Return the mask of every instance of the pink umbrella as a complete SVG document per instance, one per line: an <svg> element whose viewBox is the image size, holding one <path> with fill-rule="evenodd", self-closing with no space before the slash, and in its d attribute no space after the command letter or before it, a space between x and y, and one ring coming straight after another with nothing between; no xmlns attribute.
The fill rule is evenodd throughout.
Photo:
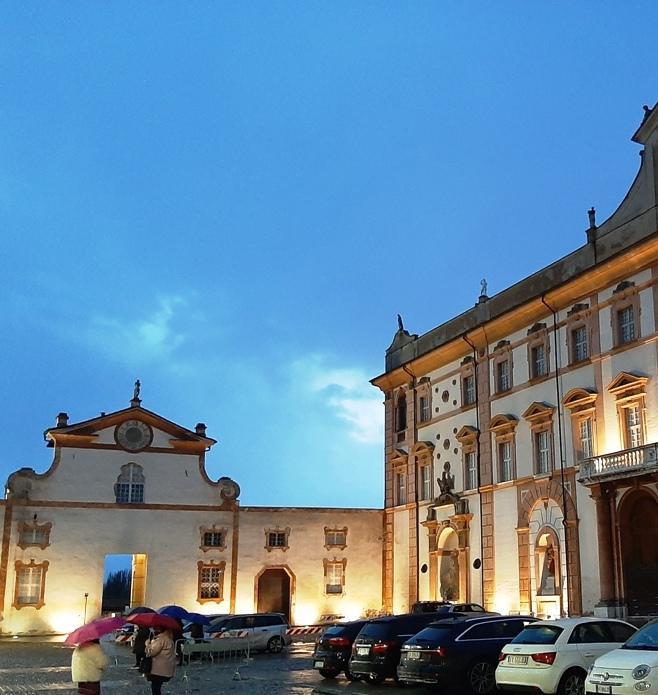
<svg viewBox="0 0 658 695"><path fill-rule="evenodd" d="M125 618L117 617L109 617L95 620L78 628L68 635L63 644L74 646L85 643L99 638L122 627L126 622Z"/></svg>
<svg viewBox="0 0 658 695"><path fill-rule="evenodd" d="M132 623L138 626L159 629L169 629L175 631L180 630L180 625L178 621L168 616L157 613L143 613L143 614L128 615L127 622Z"/></svg>

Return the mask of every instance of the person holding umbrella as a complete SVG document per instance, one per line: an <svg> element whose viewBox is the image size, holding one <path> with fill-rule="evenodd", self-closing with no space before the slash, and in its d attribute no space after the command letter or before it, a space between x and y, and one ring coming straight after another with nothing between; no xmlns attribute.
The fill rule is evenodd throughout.
<svg viewBox="0 0 658 695"><path fill-rule="evenodd" d="M151 672L146 676L150 682L152 695L161 695L162 684L168 681L175 675L176 665L176 653L175 649L172 629L166 629L160 630L156 628L156 636L147 641L146 646L146 656L152 658Z"/></svg>
<svg viewBox="0 0 658 695"><path fill-rule="evenodd" d="M78 683L78 695L99 695L101 691L101 680L103 673L109 665L109 661L102 649L98 639L96 639L77 646L73 651L71 667L72 681Z"/></svg>
<svg viewBox="0 0 658 695"><path fill-rule="evenodd" d="M146 627L138 627L135 633L132 650L135 655L135 664L134 668L139 668L142 660L146 654L146 643L150 635L150 629Z"/></svg>
<svg viewBox="0 0 658 695"><path fill-rule="evenodd" d="M76 645L72 655L71 669L72 673L72 681L78 683L78 695L98 695L101 691L100 683L103 673L107 669L109 662L100 645L99 638L121 627L125 621L121 618L101 618L84 625L70 633L64 641L65 645Z"/></svg>

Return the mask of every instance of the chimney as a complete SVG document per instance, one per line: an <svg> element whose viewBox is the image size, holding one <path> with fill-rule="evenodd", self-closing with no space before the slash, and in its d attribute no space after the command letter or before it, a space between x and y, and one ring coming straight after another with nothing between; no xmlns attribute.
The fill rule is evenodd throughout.
<svg viewBox="0 0 658 695"><path fill-rule="evenodd" d="M68 424L68 414L64 412L60 412L57 416L56 421L56 427L66 427Z"/></svg>
<svg viewBox="0 0 658 695"><path fill-rule="evenodd" d="M197 423L195 429L195 431L197 435L205 437L206 435L206 424L204 423Z"/></svg>

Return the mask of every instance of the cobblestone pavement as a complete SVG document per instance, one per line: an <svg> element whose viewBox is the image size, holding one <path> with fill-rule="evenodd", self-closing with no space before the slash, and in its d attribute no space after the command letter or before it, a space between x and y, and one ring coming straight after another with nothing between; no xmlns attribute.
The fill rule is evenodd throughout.
<svg viewBox="0 0 658 695"><path fill-rule="evenodd" d="M175 678L163 687L163 695L211 695L227 693L245 695L387 695L428 693L423 689L410 688L398 689L392 681L377 687L361 683L351 683L341 677L333 681L325 681L311 667L312 644L294 644L281 655L257 654L250 660L229 660L225 662L192 662L189 667L179 668ZM0 695L34 695L39 693L54 692L64 695L74 695L78 692L70 680L71 649L55 643L38 643L15 641L1 641L0 646ZM137 671L132 669L133 657L128 647L109 642L102 645L112 661L107 677L103 684L103 695L149 695L150 686Z"/></svg>

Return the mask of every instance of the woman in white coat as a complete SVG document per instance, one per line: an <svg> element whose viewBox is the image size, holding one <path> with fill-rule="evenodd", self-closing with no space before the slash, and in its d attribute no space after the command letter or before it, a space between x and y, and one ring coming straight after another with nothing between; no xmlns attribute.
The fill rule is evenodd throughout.
<svg viewBox="0 0 658 695"><path fill-rule="evenodd" d="M94 640L77 646L73 651L71 667L72 675L72 681L78 683L78 695L99 695L101 692L101 686L100 682L104 671L108 668L109 661L102 649L98 640Z"/></svg>

